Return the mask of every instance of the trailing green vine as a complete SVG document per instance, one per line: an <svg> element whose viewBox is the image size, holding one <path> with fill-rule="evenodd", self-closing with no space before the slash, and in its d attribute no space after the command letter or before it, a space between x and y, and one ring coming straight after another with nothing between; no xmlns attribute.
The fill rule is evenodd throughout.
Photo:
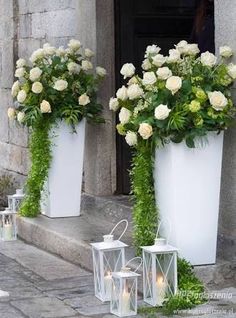
<svg viewBox="0 0 236 318"><path fill-rule="evenodd" d="M34 126L34 129L31 135L29 148L31 156L31 161L32 163L25 187L26 198L23 202L19 213L23 216L32 217L36 217L40 212L40 203L41 193L43 189L45 181L47 178L52 158L51 147L52 142L49 137L49 133L51 126L50 121L44 118L38 122L38 124Z"/></svg>
<svg viewBox="0 0 236 318"><path fill-rule="evenodd" d="M133 154L132 165L132 169L130 173L131 179L131 193L133 194L134 204L133 210L134 230L134 242L136 249L137 253L140 254L140 246L152 245L154 240L157 227L157 209L156 207L155 196L153 174L153 148L150 141L140 141L135 150Z"/></svg>

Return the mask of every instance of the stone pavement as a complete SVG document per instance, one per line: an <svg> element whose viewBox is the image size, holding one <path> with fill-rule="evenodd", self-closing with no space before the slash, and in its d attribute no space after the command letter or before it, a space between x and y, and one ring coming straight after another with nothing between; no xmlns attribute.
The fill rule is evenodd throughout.
<svg viewBox="0 0 236 318"><path fill-rule="evenodd" d="M0 318L73 318L77 317L84 318L111 318L115 316L109 315L109 306L107 303L103 304L93 296L93 279L92 274L79 267L41 250L35 247L18 240L14 242L0 242L0 289L9 292L10 296L0 298ZM218 291L229 295L229 299L214 300L189 312L174 316L177 317L231 318L236 317L236 288L231 287ZM151 318L151 315L145 315L141 317ZM164 316L159 315L155 317L160 318Z"/></svg>

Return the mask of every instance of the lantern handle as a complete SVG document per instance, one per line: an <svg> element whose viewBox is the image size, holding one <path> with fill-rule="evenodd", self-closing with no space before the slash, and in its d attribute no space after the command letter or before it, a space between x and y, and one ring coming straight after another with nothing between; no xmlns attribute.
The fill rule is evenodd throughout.
<svg viewBox="0 0 236 318"><path fill-rule="evenodd" d="M122 223L126 223L125 227L123 231L118 239L119 241L125 233L128 227L128 223L127 219L123 219L117 223L113 228L109 234L111 234L109 235L113 234L114 230Z"/></svg>
<svg viewBox="0 0 236 318"><path fill-rule="evenodd" d="M166 240L167 244L169 243L169 239L171 234L172 227L171 229L171 223L169 219L164 219L166 220L162 220L160 221L157 229L156 235L156 239L157 239L160 231L161 225L165 222L163 221L167 221L166 222L168 225L169 229L167 230L170 230L166 233L168 233Z"/></svg>
<svg viewBox="0 0 236 318"><path fill-rule="evenodd" d="M131 259L126 263L125 267L128 267L126 266L132 262L132 261L136 260L140 260L140 263L134 271L135 272L137 272L140 267L142 266L143 262L142 258L140 257L135 257Z"/></svg>

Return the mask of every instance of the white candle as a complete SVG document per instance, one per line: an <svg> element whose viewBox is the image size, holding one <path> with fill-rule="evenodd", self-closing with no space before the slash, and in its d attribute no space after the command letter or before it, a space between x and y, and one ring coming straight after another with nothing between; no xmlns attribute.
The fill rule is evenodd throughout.
<svg viewBox="0 0 236 318"><path fill-rule="evenodd" d="M130 312L130 293L128 291L124 290L122 294L121 301L121 312L122 316L128 315Z"/></svg>
<svg viewBox="0 0 236 318"><path fill-rule="evenodd" d="M4 224L3 231L3 239L7 241L8 240L12 240L13 238L13 229L12 224L8 222L9 223Z"/></svg>
<svg viewBox="0 0 236 318"><path fill-rule="evenodd" d="M157 306L162 306L163 303L165 299L166 288L167 286L165 282L164 277L161 275L157 277L156 285L157 289Z"/></svg>
<svg viewBox="0 0 236 318"><path fill-rule="evenodd" d="M112 277L111 272L107 272L107 275L105 275L104 280L104 284L105 294L107 298L111 298L112 281Z"/></svg>

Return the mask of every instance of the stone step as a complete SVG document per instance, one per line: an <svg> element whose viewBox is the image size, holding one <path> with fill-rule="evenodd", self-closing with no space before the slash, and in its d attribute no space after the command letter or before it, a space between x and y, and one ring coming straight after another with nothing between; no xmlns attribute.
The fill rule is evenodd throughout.
<svg viewBox="0 0 236 318"><path fill-rule="evenodd" d="M80 217L52 219L41 215L34 219L18 217L18 231L19 235L22 239L47 251L60 256L66 260L92 271L92 259L90 243L103 240L103 234L108 234L116 223L120 220L124 218L131 220L131 204L125 196L103 197L99 198L87 195L83 195L82 206L82 212ZM236 265L229 261L223 260L217 260L216 265L196 266L195 271L196 273L206 285L224 285L236 278ZM127 259L134 257L134 250L132 247L132 221L122 240L130 246L127 251Z"/></svg>

